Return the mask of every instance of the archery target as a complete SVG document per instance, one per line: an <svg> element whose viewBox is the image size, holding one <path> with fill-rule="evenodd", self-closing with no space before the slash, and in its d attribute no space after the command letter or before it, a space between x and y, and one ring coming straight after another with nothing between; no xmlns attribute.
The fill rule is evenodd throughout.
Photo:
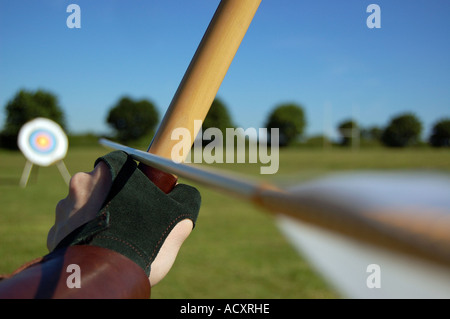
<svg viewBox="0 0 450 319"><path fill-rule="evenodd" d="M60 126L56 123L48 119L42 118L37 118L23 125L19 133L18 140L18 146L27 159L34 164L42 166L48 166L64 158L67 152L68 145L68 141L67 137Z"/></svg>

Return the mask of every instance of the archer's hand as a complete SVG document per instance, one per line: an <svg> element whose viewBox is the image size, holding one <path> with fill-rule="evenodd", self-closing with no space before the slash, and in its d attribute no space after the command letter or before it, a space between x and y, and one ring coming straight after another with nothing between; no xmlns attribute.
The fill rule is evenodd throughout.
<svg viewBox="0 0 450 319"><path fill-rule="evenodd" d="M56 208L56 217L55 224L49 231L47 243L49 251L72 245L92 245L110 249L120 253L137 263L148 276L152 286L159 282L170 270L181 246L192 230L198 215L201 200L199 192L191 186L179 184L167 195L162 192L138 169L136 163L123 152L115 151L97 160L94 170L88 173L77 173L71 179L68 196L59 202Z"/></svg>

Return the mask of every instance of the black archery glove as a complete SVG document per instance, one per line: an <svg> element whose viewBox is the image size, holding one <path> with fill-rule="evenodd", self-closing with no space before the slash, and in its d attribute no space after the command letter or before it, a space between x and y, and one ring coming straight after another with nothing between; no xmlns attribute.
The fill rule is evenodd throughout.
<svg viewBox="0 0 450 319"><path fill-rule="evenodd" d="M73 245L93 245L113 250L127 257L143 268L148 277L150 273L150 267L171 230L182 220L189 219L195 224L199 211L201 198L197 188L178 183L169 194L165 194L138 169L135 161L123 151L114 151L96 160L95 165L100 161L105 162L110 170L112 178L112 187L103 206L94 219L75 230L60 242L57 248L67 247Z"/></svg>

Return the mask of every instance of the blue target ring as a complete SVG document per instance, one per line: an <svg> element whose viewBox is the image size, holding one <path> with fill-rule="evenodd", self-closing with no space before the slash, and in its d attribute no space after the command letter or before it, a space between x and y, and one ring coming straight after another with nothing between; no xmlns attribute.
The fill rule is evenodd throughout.
<svg viewBox="0 0 450 319"><path fill-rule="evenodd" d="M57 145L57 142L55 137L50 131L42 129L40 129L31 133L29 140L29 143L33 151L38 152L36 153L47 154L52 153L55 149Z"/></svg>

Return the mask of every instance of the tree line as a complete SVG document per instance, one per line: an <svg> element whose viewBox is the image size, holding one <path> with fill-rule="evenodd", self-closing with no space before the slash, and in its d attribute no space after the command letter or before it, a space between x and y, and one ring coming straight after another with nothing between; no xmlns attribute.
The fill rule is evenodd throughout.
<svg viewBox="0 0 450 319"><path fill-rule="evenodd" d="M422 143L421 137L423 126L420 120L415 114L407 112L393 117L384 128L376 126L368 128L360 127L356 121L352 120L347 120L339 124L338 129L340 136L340 144L346 146L353 144L355 138L373 142L379 142L386 146L393 147L405 147L417 145ZM428 138L428 142L431 146L438 147L446 147L450 146L450 118L443 118L434 124L431 134Z"/></svg>
<svg viewBox="0 0 450 319"><path fill-rule="evenodd" d="M0 133L0 146L4 148L17 149L17 137L22 126L27 122L37 117L46 117L58 123L67 132L66 118L56 96L50 92L42 90L33 91L21 90L5 105L6 117L5 125ZM378 127L362 128L355 120L347 120L340 123L337 128L340 134L339 144L345 146L351 145L356 137L360 140L377 141L388 147L405 147L417 145L422 142L421 137L423 126L419 118L412 113L406 113L393 117L385 127ZM115 134L111 137L124 143L128 143L149 135L153 135L160 120L160 116L154 104L146 99L137 100L124 96L119 99L116 104L111 107L105 121ZM304 108L300 104L292 103L276 105L268 115L263 127L279 129L279 142L281 147L301 144L301 140L305 138L305 131L307 124ZM214 127L223 131L227 128L235 127L227 108L221 99L216 98L213 102L203 124L203 129ZM427 142L434 147L450 147L450 118L443 118L435 123Z"/></svg>

